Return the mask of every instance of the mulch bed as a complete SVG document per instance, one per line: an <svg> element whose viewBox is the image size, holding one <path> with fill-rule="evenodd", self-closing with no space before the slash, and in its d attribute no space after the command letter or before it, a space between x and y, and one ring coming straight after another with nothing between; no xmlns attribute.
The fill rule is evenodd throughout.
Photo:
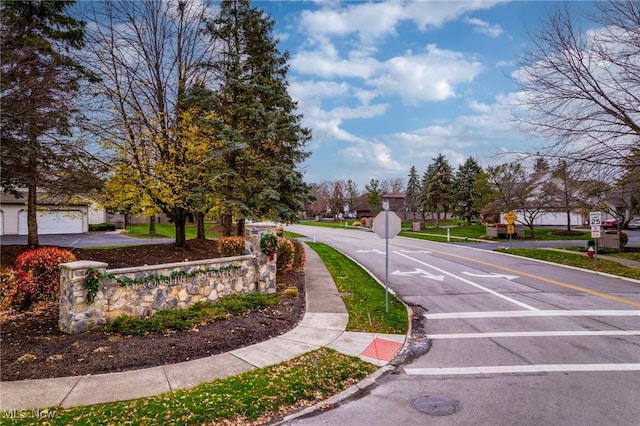
<svg viewBox="0 0 640 426"><path fill-rule="evenodd" d="M305 308L304 287L304 272L278 273L278 288L298 287L299 298L282 296L279 304L273 307L201 326L189 331L173 332L165 335L151 334L140 336L109 335L97 330L72 335L63 333L58 328L58 307L54 304L39 306L26 313L5 312L0 315L0 379L4 381L47 378L126 371L192 360L228 351L263 341L284 333L295 327L303 317ZM108 262L110 269L124 267L196 260L219 257L215 240L190 240L186 249L178 248L172 244L159 244L108 249L72 249L78 259ZM11 265L19 253L25 250L25 246L2 246L2 266Z"/></svg>

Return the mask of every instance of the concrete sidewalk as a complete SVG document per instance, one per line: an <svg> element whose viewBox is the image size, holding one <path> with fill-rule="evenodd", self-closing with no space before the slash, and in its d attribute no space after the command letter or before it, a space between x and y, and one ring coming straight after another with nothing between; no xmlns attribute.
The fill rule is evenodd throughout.
<svg viewBox="0 0 640 426"><path fill-rule="evenodd" d="M345 332L348 319L347 312L330 274L315 251L307 247L305 268L307 309L303 319L297 327L287 333L264 342L225 353L191 361L145 369L116 373L35 380L0 382L0 410L57 407L65 408L141 398L180 389L187 389L202 383L282 362L321 347L329 347L347 355L358 356L362 359L380 366L386 365L399 351L405 343L406 335L381 335L373 333Z"/></svg>

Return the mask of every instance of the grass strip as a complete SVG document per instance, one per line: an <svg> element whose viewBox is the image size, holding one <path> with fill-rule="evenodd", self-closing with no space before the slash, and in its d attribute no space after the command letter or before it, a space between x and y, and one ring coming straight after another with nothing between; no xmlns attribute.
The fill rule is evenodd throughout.
<svg viewBox="0 0 640 426"><path fill-rule="evenodd" d="M309 406L338 393L374 372L378 367L327 348L321 348L281 364L249 371L238 375L204 384L188 390L180 390L143 399L67 409L47 409L50 421L42 424L79 425L89 425L104 424L113 425L136 424L141 425L194 424L263 424L294 408ZM33 424L33 419L14 419L11 424Z"/></svg>
<svg viewBox="0 0 640 426"><path fill-rule="evenodd" d="M624 277L640 280L640 269L628 267L620 264L616 262L604 259L598 259L597 266L595 261L590 259L586 254L575 254L543 249L535 249L515 248L511 250L505 249L499 249L498 251L512 254L524 257L542 260L550 262L601 272Z"/></svg>
<svg viewBox="0 0 640 426"><path fill-rule="evenodd" d="M347 326L348 331L370 332L394 334L406 334L408 327L407 309L403 303L393 295L389 293L389 312L385 313L385 289L368 273L361 267L353 261L328 245L321 243L307 243L312 249L316 251L331 274L339 292L343 294L343 300L349 314L349 320Z"/></svg>

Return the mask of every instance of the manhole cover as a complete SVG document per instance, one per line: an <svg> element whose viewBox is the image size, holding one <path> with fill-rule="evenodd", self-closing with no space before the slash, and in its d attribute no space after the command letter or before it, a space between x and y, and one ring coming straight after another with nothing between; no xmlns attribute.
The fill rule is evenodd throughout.
<svg viewBox="0 0 640 426"><path fill-rule="evenodd" d="M416 409L429 415L436 416L447 416L455 413L459 407L459 402L457 401L437 396L430 396L420 396L415 398L411 401L411 405Z"/></svg>

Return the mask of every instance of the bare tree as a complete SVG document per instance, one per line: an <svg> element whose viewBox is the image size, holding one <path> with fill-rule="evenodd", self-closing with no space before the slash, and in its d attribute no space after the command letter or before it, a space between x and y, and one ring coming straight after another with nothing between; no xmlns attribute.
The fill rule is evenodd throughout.
<svg viewBox="0 0 640 426"><path fill-rule="evenodd" d="M346 183L344 188L345 196L345 203L348 204L348 211L351 212L355 210L356 205L360 192L357 185L353 180L349 179Z"/></svg>
<svg viewBox="0 0 640 426"><path fill-rule="evenodd" d="M338 215L344 211L345 199L345 189L346 185L344 181L340 180L337 181L329 182L328 186L329 198L329 206L333 215L334 220L338 220Z"/></svg>
<svg viewBox="0 0 640 426"><path fill-rule="evenodd" d="M139 1L107 1L93 5L91 19L94 23L87 35L87 47L84 58L91 68L101 79L93 104L94 116L92 131L115 156L114 163L122 163L130 170L136 184L149 199L173 221L176 227L176 245L185 245L185 225L190 206L188 200L194 187L194 161L204 161L203 155L192 148L194 141L183 136L189 123L185 122L184 99L189 88L210 78L201 64L214 58L214 50L209 38L204 40L202 30L209 15L208 3L189 0L170 0L164 1L143 0Z"/></svg>
<svg viewBox="0 0 640 426"><path fill-rule="evenodd" d="M612 182L619 178L623 161L629 157L629 153L640 146L640 3L633 0L596 2L597 13L586 17L595 27L586 31L578 26L578 13L573 2L551 13L538 32L530 36L531 47L521 56L520 71L515 75L522 92L522 106L517 117L526 130L545 137L552 142L540 152L545 156L563 159L569 163L581 163L599 168L602 178Z"/></svg>
<svg viewBox="0 0 640 426"><path fill-rule="evenodd" d="M393 178L386 179L380 182L380 188L385 194L389 193L396 194L404 192L404 184L402 178L397 177L392 179Z"/></svg>
<svg viewBox="0 0 640 426"><path fill-rule="evenodd" d="M570 165L564 160L558 160L552 168L548 188L553 205L565 212L567 221L566 230L571 233L571 213L577 209L587 207L584 201L584 183L581 172L578 165Z"/></svg>

